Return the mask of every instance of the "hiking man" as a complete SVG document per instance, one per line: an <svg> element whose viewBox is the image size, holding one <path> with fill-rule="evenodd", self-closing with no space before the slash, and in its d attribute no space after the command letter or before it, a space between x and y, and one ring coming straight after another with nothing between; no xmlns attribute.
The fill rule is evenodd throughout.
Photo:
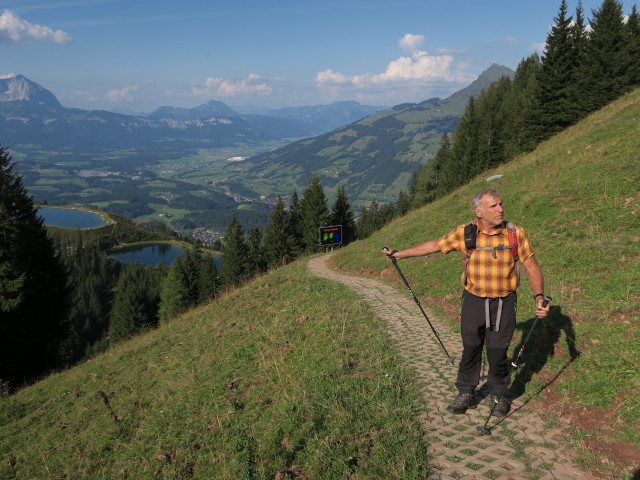
<svg viewBox="0 0 640 480"><path fill-rule="evenodd" d="M461 225L439 239L428 241L400 251L382 250L386 254L398 259L424 256L438 252L447 253L455 250L463 253L464 271L462 277L463 288L461 315L461 332L463 351L455 384L459 393L447 409L450 413L463 414L469 409L478 406L474 391L479 383L483 346L486 341L489 367L487 385L496 417L508 415L510 405L503 395L509 381L509 373L507 353L515 329L517 292L519 277L517 262L521 262L526 269L536 305L536 317L545 318L551 306L543 306L544 294L543 276L525 231L521 228L503 220L504 209L498 191L484 188L472 197L472 207L476 217L475 221L465 225Z"/></svg>

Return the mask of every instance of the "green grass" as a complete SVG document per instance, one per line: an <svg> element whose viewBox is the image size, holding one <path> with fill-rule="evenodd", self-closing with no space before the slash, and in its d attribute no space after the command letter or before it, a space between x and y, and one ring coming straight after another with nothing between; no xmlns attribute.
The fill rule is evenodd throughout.
<svg viewBox="0 0 640 480"><path fill-rule="evenodd" d="M472 218L469 198L481 188L495 188L501 193L506 209L506 218L526 228L545 276L546 292L554 297L552 313L545 322L539 322L527 351L528 367L519 375L524 394L536 394L559 372L553 386L563 406L588 409L595 418L611 411L614 423L598 433L603 440L624 439L640 448L640 345L637 341L640 332L640 158L640 93L639 89L543 144L535 151L495 170L487 172L449 196L395 221L366 240L338 252L334 262L340 267L354 272L367 271L378 278L386 268L392 283L402 286L379 250L383 245L400 250L420 242L437 238ZM458 253L399 261L400 266L417 295L428 298L425 303L445 313L456 326L460 286L461 259ZM524 273L519 301L518 330L513 346L517 346L521 334L532 326L533 300ZM487 183L486 177L502 173L501 179Z"/></svg>
<svg viewBox="0 0 640 480"><path fill-rule="evenodd" d="M0 478L201 478L206 479L303 478L425 478L428 463L425 443L413 409L418 395L411 371L401 364L391 348L379 322L359 299L338 284L312 277L300 262L257 280L214 303L191 312L169 324L126 343L78 367L50 377L9 397L0 398Z"/></svg>

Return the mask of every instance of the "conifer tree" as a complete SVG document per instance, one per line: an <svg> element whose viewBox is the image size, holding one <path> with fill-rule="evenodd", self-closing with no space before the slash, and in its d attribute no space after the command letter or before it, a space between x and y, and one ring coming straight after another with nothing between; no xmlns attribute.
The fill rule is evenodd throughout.
<svg viewBox="0 0 640 480"><path fill-rule="evenodd" d="M291 251L291 246L294 242L290 239L292 235L290 223L290 214L286 211L284 202L281 197L278 197L275 207L270 216L270 221L266 228L262 237L262 246L266 263L270 267L276 267L282 264L284 257L290 255Z"/></svg>
<svg viewBox="0 0 640 480"><path fill-rule="evenodd" d="M220 283L219 273L214 258L210 255L199 255L199 263L198 302L200 304L205 303L217 297L219 293Z"/></svg>
<svg viewBox="0 0 640 480"><path fill-rule="evenodd" d="M0 378L14 385L33 378L58 365L60 345L73 333L67 318L70 290L66 278L66 268L56 251L41 218L37 214L37 210L22 183L21 177L14 172L15 164L5 147L0 147Z"/></svg>
<svg viewBox="0 0 640 480"><path fill-rule="evenodd" d="M112 344L132 337L142 331L157 326L158 322L158 310L160 298L159 285L155 284L155 279L150 268L138 263L134 263L126 266L121 274L116 287L116 294L111 315L110 335L109 339Z"/></svg>
<svg viewBox="0 0 640 480"><path fill-rule="evenodd" d="M247 273L247 245L242 227L235 216L229 224L226 231L224 239L224 248L222 258L222 264L220 270L220 274L221 284L223 288L227 288L241 285L245 280Z"/></svg>
<svg viewBox="0 0 640 480"><path fill-rule="evenodd" d="M451 150L442 169L436 190L436 197L440 198L470 179L473 166L479 159L478 147L479 143L480 125L483 119L479 117L477 110L477 103L473 96L468 101L466 108L454 133L451 143Z"/></svg>
<svg viewBox="0 0 640 480"><path fill-rule="evenodd" d="M342 244L345 245L355 240L356 236L356 232L354 214L348 199L345 187L342 183L338 188L336 194L336 198L332 206L329 222L333 225L342 225Z"/></svg>
<svg viewBox="0 0 640 480"><path fill-rule="evenodd" d="M447 162L450 154L451 145L449 135L445 132L441 137L439 149L433 159L416 172L413 177L410 194L411 198L411 208L418 208L428 203L433 202L436 198L436 190L441 172L443 167Z"/></svg>
<svg viewBox="0 0 640 480"><path fill-rule="evenodd" d="M247 243L247 272L249 276L264 273L267 266L264 253L261 242L263 234L257 226L250 231Z"/></svg>
<svg viewBox="0 0 640 480"><path fill-rule="evenodd" d="M557 17L554 18L554 23L547 37L545 50L539 75L537 99L540 108L537 123L539 129L536 136L538 141L545 139L575 123L579 118L581 114L577 98L580 93L577 89L578 69L577 62L580 58L576 48L577 44L574 40L575 31L572 25L572 17L568 16L566 0L562 0Z"/></svg>
<svg viewBox="0 0 640 480"><path fill-rule="evenodd" d="M289 235L288 239L289 245L289 254L292 259L298 257L301 253L303 248L302 231L302 207L301 200L296 189L293 191L289 207Z"/></svg>
<svg viewBox="0 0 640 480"><path fill-rule="evenodd" d="M184 250L182 254L175 259L162 283L160 298L159 319L161 323L166 323L187 310L199 304L200 294L199 288L200 284L200 268L198 260L199 256L193 253L188 250Z"/></svg>
<svg viewBox="0 0 640 480"><path fill-rule="evenodd" d="M627 20L626 27L628 40L626 50L626 56L631 60L628 75L628 79L629 87L634 88L640 86L640 61L638 60L640 57L640 14L638 13L637 6L634 4Z"/></svg>
<svg viewBox="0 0 640 480"><path fill-rule="evenodd" d="M587 80L585 87L588 98L588 110L592 111L600 108L613 100L626 91L629 85L629 76L631 72L633 62L638 62L637 58L631 59L628 55L629 30L625 26L621 3L616 0L604 0L599 9L593 10L590 25L591 29L586 48L586 63L583 77Z"/></svg>
<svg viewBox="0 0 640 480"><path fill-rule="evenodd" d="M505 132L504 137L509 140L505 145L507 159L511 159L519 154L533 150L537 144L537 134L538 128L533 123L539 112L539 105L537 97L539 72L541 68L541 60L538 54L534 53L520 62L515 72L510 93L505 100L503 109L506 114Z"/></svg>
<svg viewBox="0 0 640 480"><path fill-rule="evenodd" d="M319 228L328 224L329 216L326 197L322 186L317 175L314 175L304 193L301 202L302 224L302 241L303 247L306 252L314 252L319 251Z"/></svg>

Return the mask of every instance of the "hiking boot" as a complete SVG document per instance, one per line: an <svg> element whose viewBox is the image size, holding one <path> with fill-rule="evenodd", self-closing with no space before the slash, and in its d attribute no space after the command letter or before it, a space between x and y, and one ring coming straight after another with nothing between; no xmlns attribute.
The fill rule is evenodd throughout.
<svg viewBox="0 0 640 480"><path fill-rule="evenodd" d="M490 408L493 408L493 415L497 417L503 417L507 415L510 410L510 406L509 402L505 398L503 394L503 396L499 396L495 394L490 394Z"/></svg>
<svg viewBox="0 0 640 480"><path fill-rule="evenodd" d="M456 414L464 414L467 409L472 409L477 407L477 402L474 393L459 393L452 403L447 406L446 410L451 413Z"/></svg>

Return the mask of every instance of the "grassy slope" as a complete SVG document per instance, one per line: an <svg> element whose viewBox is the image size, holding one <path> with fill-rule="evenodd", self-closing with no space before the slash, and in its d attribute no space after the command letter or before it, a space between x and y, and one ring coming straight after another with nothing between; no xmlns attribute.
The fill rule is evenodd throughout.
<svg viewBox="0 0 640 480"><path fill-rule="evenodd" d="M355 472L358 478L424 478L428 461L415 410L419 404L410 371L396 359L378 321L361 301L335 283L311 277L302 261L261 278L222 299L122 345L78 367L50 377L9 397L0 398L0 478L200 478L204 479L297 478L344 478Z"/></svg>
<svg viewBox="0 0 640 480"><path fill-rule="evenodd" d="M534 152L486 174L445 198L397 220L367 240L339 252L334 261L344 269L367 272L396 280L395 274L378 251L383 246L399 249L438 237L472 218L469 201L473 193L483 188L494 188L500 191L506 207L506 218L526 227L545 276L546 292L553 296L555 307L549 320L537 326L527 360L529 371L522 374L534 379L526 385L526 393L534 393L544 387L566 366L553 385L554 402L545 406L570 416L572 425L577 426L576 440L592 437L609 443L620 440L640 448L640 348L638 344L640 320L640 90L637 90L542 145ZM429 298L429 304L439 306L451 320L455 318L458 307L460 256L453 254L401 261L400 265L416 293ZM520 300L519 330L529 328L533 302L524 274ZM503 174L501 179L487 183L486 177Z"/></svg>

